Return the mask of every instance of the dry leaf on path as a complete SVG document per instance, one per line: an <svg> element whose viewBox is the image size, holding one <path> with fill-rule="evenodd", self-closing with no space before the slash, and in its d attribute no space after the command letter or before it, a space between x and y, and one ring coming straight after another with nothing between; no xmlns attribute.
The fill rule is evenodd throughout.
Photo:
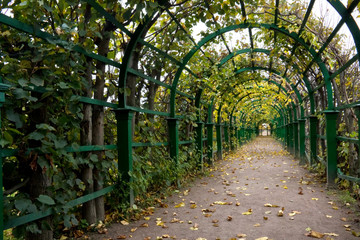
<svg viewBox="0 0 360 240"><path fill-rule="evenodd" d="M311 230L309 233L305 234L306 236L321 239L319 238L323 238L325 235L325 234Z"/></svg>

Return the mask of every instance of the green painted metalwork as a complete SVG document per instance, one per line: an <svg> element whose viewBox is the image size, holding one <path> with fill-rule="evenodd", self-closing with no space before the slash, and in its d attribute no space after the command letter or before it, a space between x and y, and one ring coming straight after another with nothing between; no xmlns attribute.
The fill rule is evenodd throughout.
<svg viewBox="0 0 360 240"><path fill-rule="evenodd" d="M225 124L223 128L224 130L224 140L227 144L225 150L227 152L229 152L230 148L228 147L231 145L230 141L231 139L229 137L229 125Z"/></svg>
<svg viewBox="0 0 360 240"><path fill-rule="evenodd" d="M217 158L218 160L222 160L222 153L223 149L222 148L222 126L219 122L217 125L216 123L216 133L217 149Z"/></svg>
<svg viewBox="0 0 360 240"><path fill-rule="evenodd" d="M318 118L315 116L310 116L309 119L310 120L309 125L310 144L310 160L309 164L312 165L313 165L313 163L317 162L317 144L318 122Z"/></svg>
<svg viewBox="0 0 360 240"><path fill-rule="evenodd" d="M300 163L303 164L305 163L305 126L306 120L304 119L298 119L299 129L299 149Z"/></svg>
<svg viewBox="0 0 360 240"><path fill-rule="evenodd" d="M336 123L339 111L326 110L328 111L325 111L326 123L326 132L327 154L327 184L329 185L333 185L335 184L335 180L337 176L337 152L336 127Z"/></svg>
<svg viewBox="0 0 360 240"><path fill-rule="evenodd" d="M132 182L132 178L129 174L133 169L132 141L132 126L133 112L128 109L115 109L115 113L117 124L117 145L119 160L118 158L118 163L119 181L126 183ZM133 191L129 188L127 184L124 184L123 188L125 194L129 193L129 200L132 206L134 202L134 195Z"/></svg>
<svg viewBox="0 0 360 240"><path fill-rule="evenodd" d="M274 24L252 23L241 23L243 24L234 25L223 28L215 32L210 34L204 38L185 56L183 60L183 64L179 67L175 75L171 91L170 102L170 116L175 116L175 100L176 90L180 76L185 66L197 51L205 44L214 38L222 34L236 29L249 28L263 28L274 31L277 31L291 38L297 42L301 45L315 58L316 56L316 51L312 48L307 45L304 40L296 35L296 33L291 33L284 28L280 28ZM327 80L326 84L327 88L327 95L328 99L329 109L333 108L333 95L331 87L331 82ZM326 70L325 64L318 59L314 60L318 65L324 77L324 79L328 79L329 75L327 68Z"/></svg>
<svg viewBox="0 0 360 240"><path fill-rule="evenodd" d="M43 218L51 215L55 213L59 213L63 211L62 209L51 209L51 208L45 211L40 211L19 217L13 218L14 219L9 219L5 224L3 230L7 229L12 228ZM112 191L117 186L113 185L102 189L98 191L83 196L68 202L63 207L64 209L68 208L69 209L78 205L94 199L104 195Z"/></svg>
<svg viewBox="0 0 360 240"><path fill-rule="evenodd" d="M213 155L214 152L213 147L213 133L214 123L208 123L210 122L206 123L207 131L207 150L208 162L211 163L212 163Z"/></svg>
<svg viewBox="0 0 360 240"><path fill-rule="evenodd" d="M220 67L224 65L228 60L240 54L252 52L257 52L264 53L270 56L271 55L271 51L267 49L259 48L254 49L248 48L246 49L242 49L234 52L228 55L222 59L218 65L218 67ZM297 88L296 89L297 84L293 85L289 79L283 76L282 76L292 88L296 93L296 95L300 104L305 100L301 98ZM305 83L305 87L306 87L309 93L312 93L313 91L310 83L306 76L304 75L302 79L303 79ZM310 94L310 108L311 113L314 113L315 106L315 102L312 94ZM280 76L280 73L275 71L274 72L272 68L266 68L260 70L266 70L270 72L274 73ZM282 60L287 61L287 60L286 56L282 55L279 56ZM295 64L292 66L297 70L301 69ZM279 87L279 84L272 80L268 82L276 83ZM301 117L305 117L303 115L303 109L301 113ZM240 69L236 70L240 72ZM248 70L252 70L254 69L250 69ZM283 92L287 92L286 90ZM254 68L254 66L251 67ZM280 86L283 88L281 85Z"/></svg>

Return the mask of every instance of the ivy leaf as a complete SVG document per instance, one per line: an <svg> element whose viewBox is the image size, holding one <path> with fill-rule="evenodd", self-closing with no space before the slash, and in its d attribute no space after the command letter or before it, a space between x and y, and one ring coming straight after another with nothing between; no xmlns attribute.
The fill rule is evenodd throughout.
<svg viewBox="0 0 360 240"><path fill-rule="evenodd" d="M53 127L47 124L41 123L43 124L38 124L36 125L37 129L47 130L51 131L55 131L57 130Z"/></svg>
<svg viewBox="0 0 360 240"><path fill-rule="evenodd" d="M67 145L67 141L62 139L60 140L55 140L54 142L56 150L57 149L63 148Z"/></svg>
<svg viewBox="0 0 360 240"><path fill-rule="evenodd" d="M46 195L38 195L40 196L36 199L40 202L47 205L55 205L55 202L50 196Z"/></svg>
<svg viewBox="0 0 360 240"><path fill-rule="evenodd" d="M33 76L32 78L31 76L30 82L36 86L44 86L44 80L37 76Z"/></svg>
<svg viewBox="0 0 360 240"><path fill-rule="evenodd" d="M31 200L27 199L19 199L15 200L15 204L14 202L16 209L17 209L22 212L23 212L28 209L28 207L32 204Z"/></svg>
<svg viewBox="0 0 360 240"><path fill-rule="evenodd" d="M31 139L36 140L40 140L44 138L44 135L38 132L33 132L31 133L30 133L28 138Z"/></svg>

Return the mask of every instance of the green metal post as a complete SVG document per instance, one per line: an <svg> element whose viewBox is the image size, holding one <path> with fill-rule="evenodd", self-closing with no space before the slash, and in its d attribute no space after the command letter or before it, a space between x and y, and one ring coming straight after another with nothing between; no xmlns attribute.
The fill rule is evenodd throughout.
<svg viewBox="0 0 360 240"><path fill-rule="evenodd" d="M4 158L0 157L0 229L1 231L0 236L0 240L4 239L3 238L4 224L4 218L3 214L4 204L3 185L3 167L2 169L3 163L3 159ZM11 86L1 83L0 84L0 129L2 128L1 115L1 107L2 109L4 102L5 104L5 93L10 87ZM0 152L2 152L2 148L0 145ZM1 77L0 79L0 83L2 81ZM1 139L2 135L2 133L0 136Z"/></svg>
<svg viewBox="0 0 360 240"><path fill-rule="evenodd" d="M167 119L168 123L169 139L170 152L170 156L174 161L177 165L178 164L179 146L179 132L178 134L179 119L175 118L169 118Z"/></svg>
<svg viewBox="0 0 360 240"><path fill-rule="evenodd" d="M293 122L294 139L294 156L297 157L299 156L299 125L297 120Z"/></svg>
<svg viewBox="0 0 360 240"><path fill-rule="evenodd" d="M176 168L179 164L179 157L178 159L179 151L179 134L178 130L179 126L179 119L175 118L169 118L167 119L168 123L169 145L170 156L173 160L176 165ZM177 176L177 180L176 182L179 187L180 185L180 180Z"/></svg>
<svg viewBox="0 0 360 240"><path fill-rule="evenodd" d="M125 186L120 186L125 188L125 194L129 193L129 198L130 206L134 205L134 194L132 189L130 189L126 183L131 183L132 179L129 174L133 169L132 146L132 126L133 112L128 109L117 109L113 111L115 111L117 123L117 147L119 159L118 160L118 169L120 180L125 182Z"/></svg>
<svg viewBox="0 0 360 240"><path fill-rule="evenodd" d="M224 140L226 143L227 144L225 149L227 153L228 152L229 152L230 147L229 149L229 147L231 143L231 141L229 139L229 125L225 124L224 127Z"/></svg>
<svg viewBox="0 0 360 240"><path fill-rule="evenodd" d="M289 124L289 134L288 132L289 136L289 143L288 148L289 146L289 152L293 153L293 144L294 146L293 141L293 126L292 122L290 123Z"/></svg>
<svg viewBox="0 0 360 240"><path fill-rule="evenodd" d="M310 136L310 166L314 164L313 163L317 162L317 136L318 122L318 118L315 116L310 116L309 120L310 120L309 134Z"/></svg>
<svg viewBox="0 0 360 240"><path fill-rule="evenodd" d="M360 166L360 104L359 104L355 106L355 113L357 117L358 121L358 144L357 142L358 146L358 161L357 166L358 170ZM357 176L359 176L359 169L357 172L358 172Z"/></svg>
<svg viewBox="0 0 360 240"><path fill-rule="evenodd" d="M213 161L213 129L214 123L206 123L207 129L207 138L208 154L208 159L209 163L212 163Z"/></svg>
<svg viewBox="0 0 360 240"><path fill-rule="evenodd" d="M337 147L336 130L337 130L336 126L336 122L338 115L338 111L331 110L327 110L325 111L324 111L326 119L326 132L327 154L327 182L328 186L334 185L335 184L335 180L337 176Z"/></svg>
<svg viewBox="0 0 360 240"><path fill-rule="evenodd" d="M232 151L235 150L235 145L233 141L235 133L234 135L234 133L235 129L233 125L231 123L230 128L230 140L229 138L230 142L230 148Z"/></svg>
<svg viewBox="0 0 360 240"><path fill-rule="evenodd" d="M293 108L293 120L294 140L294 153L295 157L298 157L299 155L299 126L297 117L297 113L296 108Z"/></svg>
<svg viewBox="0 0 360 240"><path fill-rule="evenodd" d="M236 125L234 128L235 138L237 142L238 140L239 145L241 146L240 135L238 129L238 128Z"/></svg>
<svg viewBox="0 0 360 240"><path fill-rule="evenodd" d="M300 158L300 164L305 164L305 126L306 120L304 119L300 119L298 120L299 124L299 138Z"/></svg>
<svg viewBox="0 0 360 240"><path fill-rule="evenodd" d="M216 129L217 151L217 158L218 160L222 160L222 125L220 124L216 124Z"/></svg>
<svg viewBox="0 0 360 240"><path fill-rule="evenodd" d="M197 122L196 133L196 140L197 150L199 151L200 157L199 155L198 165L198 169L202 171L203 171L203 127L204 123L202 122Z"/></svg>

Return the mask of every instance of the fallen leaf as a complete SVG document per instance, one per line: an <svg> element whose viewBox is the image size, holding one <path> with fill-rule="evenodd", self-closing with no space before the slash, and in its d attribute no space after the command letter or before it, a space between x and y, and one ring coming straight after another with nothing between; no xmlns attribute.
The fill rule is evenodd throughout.
<svg viewBox="0 0 360 240"><path fill-rule="evenodd" d="M236 204L236 206L240 206L240 202L236 202L235 206Z"/></svg>
<svg viewBox="0 0 360 240"><path fill-rule="evenodd" d="M128 237L125 235L121 235L116 238L118 239L126 239Z"/></svg>
<svg viewBox="0 0 360 240"><path fill-rule="evenodd" d="M148 220L146 221L150 220L150 217L144 217L144 220Z"/></svg>
<svg viewBox="0 0 360 240"><path fill-rule="evenodd" d="M254 240L268 240L270 238L266 237L261 237L256 239Z"/></svg>
<svg viewBox="0 0 360 240"><path fill-rule="evenodd" d="M251 215L252 213L252 209L250 209L246 212L243 212L242 215Z"/></svg>
<svg viewBox="0 0 360 240"><path fill-rule="evenodd" d="M134 232L138 229L137 228L133 228L129 231Z"/></svg>
<svg viewBox="0 0 360 240"><path fill-rule="evenodd" d="M315 238L319 238L319 239L324 237L325 235L325 234L311 230L310 232L306 234L306 236Z"/></svg>
<svg viewBox="0 0 360 240"><path fill-rule="evenodd" d="M299 195L303 195L303 190L300 186L299 189L298 195L299 193Z"/></svg>
<svg viewBox="0 0 360 240"><path fill-rule="evenodd" d="M324 233L324 235L332 236L337 237L339 236L339 234L333 233Z"/></svg>
<svg viewBox="0 0 360 240"><path fill-rule="evenodd" d="M332 218L332 216L330 215L326 215L327 218Z"/></svg>
<svg viewBox="0 0 360 240"><path fill-rule="evenodd" d="M232 219L232 216L228 216L227 219L227 221L232 221L233 217Z"/></svg>
<svg viewBox="0 0 360 240"><path fill-rule="evenodd" d="M240 238L244 238L248 235L241 233L236 235L238 236L236 237Z"/></svg>
<svg viewBox="0 0 360 240"><path fill-rule="evenodd" d="M185 203L183 202L180 203L174 206L176 208L184 207L185 205Z"/></svg>
<svg viewBox="0 0 360 240"><path fill-rule="evenodd" d="M129 222L128 222L124 220L123 220L119 222L123 225L129 225Z"/></svg>
<svg viewBox="0 0 360 240"><path fill-rule="evenodd" d="M341 221L347 222L346 221L348 220L344 217L340 219L342 220Z"/></svg>
<svg viewBox="0 0 360 240"><path fill-rule="evenodd" d="M317 201L318 201L318 198L312 198L312 200Z"/></svg>
<svg viewBox="0 0 360 240"><path fill-rule="evenodd" d="M174 218L169 222L173 223L176 223L180 221L180 219Z"/></svg>
<svg viewBox="0 0 360 240"><path fill-rule="evenodd" d="M265 220L268 220L268 217L267 216L263 216L264 221Z"/></svg>
<svg viewBox="0 0 360 240"><path fill-rule="evenodd" d="M214 219L213 218L212 223L218 223L220 221L218 219Z"/></svg>
<svg viewBox="0 0 360 240"><path fill-rule="evenodd" d="M265 214L271 214L271 211L266 211Z"/></svg>
<svg viewBox="0 0 360 240"><path fill-rule="evenodd" d="M360 232L358 232L352 231L352 235L357 236L355 237L360 237Z"/></svg>
<svg viewBox="0 0 360 240"><path fill-rule="evenodd" d="M139 226L141 227L149 227L149 224L148 223L144 223Z"/></svg>
<svg viewBox="0 0 360 240"><path fill-rule="evenodd" d="M164 234L163 233L162 238L170 238L170 235L166 234Z"/></svg>
<svg viewBox="0 0 360 240"><path fill-rule="evenodd" d="M197 208L197 205L196 204L192 204L191 203L190 208L193 209Z"/></svg>
<svg viewBox="0 0 360 240"><path fill-rule="evenodd" d="M151 240L151 237L145 237L144 240Z"/></svg>
<svg viewBox="0 0 360 240"><path fill-rule="evenodd" d="M348 224L347 224L343 226L346 228L350 228L352 226Z"/></svg>
<svg viewBox="0 0 360 240"><path fill-rule="evenodd" d="M277 214L277 216L282 217L283 217L284 213L283 215L283 210L279 210Z"/></svg>
<svg viewBox="0 0 360 240"><path fill-rule="evenodd" d="M256 227L259 227L260 225L260 223L257 223L252 226Z"/></svg>

